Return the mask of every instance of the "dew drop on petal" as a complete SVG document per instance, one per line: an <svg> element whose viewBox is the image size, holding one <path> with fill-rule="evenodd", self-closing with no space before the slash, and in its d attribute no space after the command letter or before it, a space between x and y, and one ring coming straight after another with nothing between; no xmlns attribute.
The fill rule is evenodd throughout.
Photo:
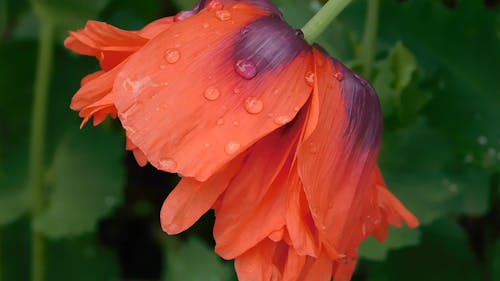
<svg viewBox="0 0 500 281"><path fill-rule="evenodd" d="M211 146L211 144L209 143L205 143L204 146L206 148L210 148Z"/></svg>
<svg viewBox="0 0 500 281"><path fill-rule="evenodd" d="M231 13L229 11L225 10L219 10L215 12L216 17L221 21L227 21L231 19L232 17Z"/></svg>
<svg viewBox="0 0 500 281"><path fill-rule="evenodd" d="M245 108L248 113L252 114L256 114L260 113L263 109L263 102L260 100L254 97L250 97L245 100Z"/></svg>
<svg viewBox="0 0 500 281"><path fill-rule="evenodd" d="M238 88L234 88L233 91L234 94L240 94L241 92L242 91Z"/></svg>
<svg viewBox="0 0 500 281"><path fill-rule="evenodd" d="M224 124L225 122L223 118L219 118L216 123L216 124L220 126Z"/></svg>
<svg viewBox="0 0 500 281"><path fill-rule="evenodd" d="M180 58L180 52L176 49L169 49L165 51L165 58L168 63L173 64L177 62Z"/></svg>
<svg viewBox="0 0 500 281"><path fill-rule="evenodd" d="M239 75L245 79L249 80L255 77L257 73L257 66L252 61L244 59L241 59L236 62L235 66L235 70Z"/></svg>
<svg viewBox="0 0 500 281"><path fill-rule="evenodd" d="M235 153L240 149L241 145L239 143L232 141L231 141L227 143L225 147L225 152L229 155L231 155Z"/></svg>
<svg viewBox="0 0 500 281"><path fill-rule="evenodd" d="M217 0L213 0L208 3L207 8L210 11L215 11L223 9L224 6L223 6L222 2L221 2Z"/></svg>
<svg viewBox="0 0 500 281"><path fill-rule="evenodd" d="M204 29L205 27L205 29L210 27L210 24L206 23L205 22L202 26Z"/></svg>
<svg viewBox="0 0 500 281"><path fill-rule="evenodd" d="M305 81L306 81L307 85L312 86L313 86L316 78L315 76L316 76L314 72L312 71L307 71L304 77Z"/></svg>
<svg viewBox="0 0 500 281"><path fill-rule="evenodd" d="M274 120L275 123L279 125L283 125L287 123L291 120L289 116L288 116L282 115L284 116L277 116Z"/></svg>
<svg viewBox="0 0 500 281"><path fill-rule="evenodd" d="M334 74L334 76L338 81L342 81L343 79L343 74L342 72L338 72Z"/></svg>
<svg viewBox="0 0 500 281"><path fill-rule="evenodd" d="M237 121L233 121L233 125L236 127L239 126L239 122Z"/></svg>
<svg viewBox="0 0 500 281"><path fill-rule="evenodd" d="M174 171L177 167L177 165L176 161L171 158L167 158L160 160L161 169L163 169L170 172Z"/></svg>
<svg viewBox="0 0 500 281"><path fill-rule="evenodd" d="M210 87L206 89L204 93L204 97L208 100L212 101L217 100L220 96L220 92L217 88L211 87Z"/></svg>

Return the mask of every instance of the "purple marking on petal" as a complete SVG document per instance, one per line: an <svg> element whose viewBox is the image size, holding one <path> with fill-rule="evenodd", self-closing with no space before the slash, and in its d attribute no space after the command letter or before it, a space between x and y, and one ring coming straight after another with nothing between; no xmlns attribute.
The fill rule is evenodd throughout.
<svg viewBox="0 0 500 281"><path fill-rule="evenodd" d="M195 15L201 11L210 1L208 0L200 0L192 9L188 10L179 12L174 18L174 21L181 21L191 17Z"/></svg>
<svg viewBox="0 0 500 281"><path fill-rule="evenodd" d="M235 38L236 42L235 51L232 59L236 62L240 61L251 62L256 68L257 74L291 62L299 53L310 49L310 47L299 33L285 22L276 17L271 16L267 16L259 19L241 29Z"/></svg>
<svg viewBox="0 0 500 281"><path fill-rule="evenodd" d="M348 123L346 126L345 134L352 135L355 143L365 149L379 149L382 140L383 126L383 118L379 99L373 87L362 77L349 69L337 60L333 59L334 63L343 75L341 82L343 96L348 115ZM333 76L332 79L339 79Z"/></svg>

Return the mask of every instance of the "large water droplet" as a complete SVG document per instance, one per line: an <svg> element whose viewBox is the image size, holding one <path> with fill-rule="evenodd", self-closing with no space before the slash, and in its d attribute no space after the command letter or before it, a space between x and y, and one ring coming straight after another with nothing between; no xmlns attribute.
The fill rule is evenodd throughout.
<svg viewBox="0 0 500 281"><path fill-rule="evenodd" d="M225 122L223 118L219 118L216 123L216 124L220 126L224 124Z"/></svg>
<svg viewBox="0 0 500 281"><path fill-rule="evenodd" d="M343 79L343 74L342 72L338 72L334 74L334 76L338 81L342 81Z"/></svg>
<svg viewBox="0 0 500 281"><path fill-rule="evenodd" d="M219 10L215 12L215 16L221 21L227 21L231 19L232 17L231 13L227 10Z"/></svg>
<svg viewBox="0 0 500 281"><path fill-rule="evenodd" d="M217 0L213 0L208 3L207 8L210 11L215 11L223 9L224 6L223 6L222 2L221 2Z"/></svg>
<svg viewBox="0 0 500 281"><path fill-rule="evenodd" d="M236 72L242 77L248 80L249 80L255 77L257 73L257 69L256 65L252 61L244 59L241 59L236 62L235 67Z"/></svg>
<svg viewBox="0 0 500 281"><path fill-rule="evenodd" d="M289 116L288 116L282 115L284 116L279 116L274 119L274 122L279 125L283 125L287 123L291 120Z"/></svg>
<svg viewBox="0 0 500 281"><path fill-rule="evenodd" d="M220 92L217 88L211 87L210 87L206 89L204 93L204 97L208 100L213 101L219 98L220 96Z"/></svg>
<svg viewBox="0 0 500 281"><path fill-rule="evenodd" d="M225 152L230 155L234 154L235 153L240 149L241 145L239 143L232 141L231 141L227 143L225 147Z"/></svg>
<svg viewBox="0 0 500 281"><path fill-rule="evenodd" d="M169 172L174 172L177 167L177 165L176 161L171 158L167 158L160 160L161 169L165 170Z"/></svg>
<svg viewBox="0 0 500 281"><path fill-rule="evenodd" d="M304 78L306 82L309 86L313 86L315 82L316 76L314 72L312 71L307 71L304 77Z"/></svg>
<svg viewBox="0 0 500 281"><path fill-rule="evenodd" d="M165 51L165 58L168 63L172 64L177 62L178 60L179 62L180 56L181 56L179 51L176 49L169 49Z"/></svg>
<svg viewBox="0 0 500 281"><path fill-rule="evenodd" d="M247 112L252 114L256 114L260 113L263 109L263 102L260 100L254 97L250 97L245 100L245 108Z"/></svg>

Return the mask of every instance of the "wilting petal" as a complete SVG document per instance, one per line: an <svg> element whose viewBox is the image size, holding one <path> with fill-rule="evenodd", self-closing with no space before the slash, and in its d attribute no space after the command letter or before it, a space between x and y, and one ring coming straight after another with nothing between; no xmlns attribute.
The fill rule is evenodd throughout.
<svg viewBox="0 0 500 281"><path fill-rule="evenodd" d="M302 126L306 111L301 113L297 118L297 122L279 129L264 138L249 149L248 154L239 174L232 180L225 193L222 202L216 210L217 217L214 228L214 237L216 241L216 252L223 258L230 259L234 258L252 247L270 234L283 228L285 221L286 199L283 195L288 189L287 180L297 143L302 130Z"/></svg>
<svg viewBox="0 0 500 281"><path fill-rule="evenodd" d="M107 72L97 72L88 76L83 79L81 88L78 91L73 97L70 106L72 110L80 111L80 117L85 118L82 122L81 127L93 116L100 113L100 117L93 123L96 125L103 121L106 115L110 114L114 117L116 117L116 109L114 104L114 100L112 88L113 82L116 79L117 75L124 65L122 64Z"/></svg>
<svg viewBox="0 0 500 281"><path fill-rule="evenodd" d="M70 36L64 42L66 48L83 55L94 56L98 59L103 69L107 71L111 69L126 59L126 58L139 49L152 38L169 27L173 21L171 17L155 21L147 26L143 30L138 32L134 31L127 31L119 29L106 23L95 21L88 21L84 29L74 32L70 32Z"/></svg>
<svg viewBox="0 0 500 281"><path fill-rule="evenodd" d="M372 88L361 78L353 73L340 63L315 50L315 56L324 61L324 65L317 65L317 90L314 94L319 103L319 114L312 133L303 143L298 154L298 168L313 217L323 243L331 256L340 251L345 251L352 232L358 226L357 222L362 208L361 204L369 185L379 150L382 128L382 122L379 103L376 95Z"/></svg>
<svg viewBox="0 0 500 281"><path fill-rule="evenodd" d="M312 64L312 57L302 39L295 36L294 31L275 18L275 29L255 29L264 20L272 24L273 20L262 11L244 4L239 4L215 11L203 10L195 16L177 22L133 55L115 82L116 104L120 118L131 139L148 157L149 162L158 168L170 172L178 172L185 176L204 181L226 163L265 135L291 121L308 98L312 90L303 77ZM175 161L176 165L161 165L166 159ZM269 35L276 35L272 42L267 39ZM264 34L257 31L264 30Z"/></svg>
<svg viewBox="0 0 500 281"><path fill-rule="evenodd" d="M205 182L200 182L192 178L183 178L176 187L165 200L160 213L161 224L164 231L170 234L176 234L181 232L193 225L198 219L212 207L218 198L224 191L234 176L240 169L242 163L245 158L244 154L235 159L226 167L215 174Z"/></svg>

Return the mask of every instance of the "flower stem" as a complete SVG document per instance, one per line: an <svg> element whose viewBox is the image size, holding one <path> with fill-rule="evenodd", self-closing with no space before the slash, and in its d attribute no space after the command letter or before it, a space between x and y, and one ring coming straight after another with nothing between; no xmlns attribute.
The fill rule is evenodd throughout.
<svg viewBox="0 0 500 281"><path fill-rule="evenodd" d="M54 26L48 17L44 17L36 3L34 2L34 8L38 13L40 20L40 30L36 74L34 88L34 92L32 112L30 148L29 178L32 201L32 226L31 230L32 240L32 260L31 267L32 281L43 281L45 272L45 244L43 235L35 230L33 224L34 219L43 212L44 202L44 186L43 182L44 168L45 133L46 129L46 121L50 76L51 76L54 38Z"/></svg>
<svg viewBox="0 0 500 281"><path fill-rule="evenodd" d="M2 230L3 230L0 226L0 281L1 281L5 280L3 278L4 271L3 273L3 264L4 260L3 259L3 241Z"/></svg>
<svg viewBox="0 0 500 281"><path fill-rule="evenodd" d="M315 42L317 38L321 35L328 26L336 17L352 0L330 0L310 19L302 29L306 41L311 44Z"/></svg>
<svg viewBox="0 0 500 281"><path fill-rule="evenodd" d="M365 24L365 28L363 42L363 47L361 57L363 68L363 75L369 80L372 72L373 63L376 50L376 44L378 24L379 12L379 0L367 0L367 10Z"/></svg>

